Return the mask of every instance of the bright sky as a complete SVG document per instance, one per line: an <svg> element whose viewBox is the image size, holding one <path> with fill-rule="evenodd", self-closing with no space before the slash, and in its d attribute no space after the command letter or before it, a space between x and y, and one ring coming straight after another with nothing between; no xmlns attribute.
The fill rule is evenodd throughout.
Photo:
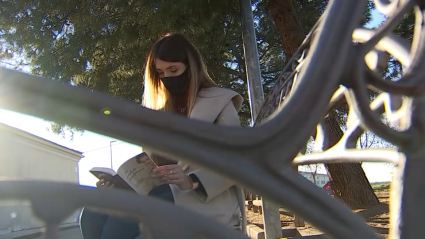
<svg viewBox="0 0 425 239"><path fill-rule="evenodd" d="M60 136L56 135L49 131L50 127L50 123L38 118L0 109L0 122L25 131L48 140L64 146L84 153L84 157L79 164L79 177L81 185L95 186L97 179L88 172L92 167L110 167L111 163L110 141L117 141L112 143L112 151L113 167L115 170L127 159L142 151L141 147L123 142L112 138L86 131L81 137L78 133L71 142L68 136L65 140ZM367 176L371 182L376 182L391 181L392 166L387 164L379 163L364 163L363 167ZM366 27L372 27L382 22L383 16L375 12L373 14L373 21ZM325 173L323 168L318 171L321 173Z"/></svg>
<svg viewBox="0 0 425 239"><path fill-rule="evenodd" d="M97 180L92 174L87 171L94 167L111 167L110 141L117 141L112 143L112 151L113 167L115 170L127 159L142 151L141 147L123 142L119 140L108 137L91 132L85 131L81 137L80 134L76 134L73 141L71 141L69 136L64 139L50 131L50 123L42 119L2 109L0 109L0 122L22 130L32 134L43 138L61 145L84 153L84 157L79 164L80 175L79 173L80 184L94 186Z"/></svg>

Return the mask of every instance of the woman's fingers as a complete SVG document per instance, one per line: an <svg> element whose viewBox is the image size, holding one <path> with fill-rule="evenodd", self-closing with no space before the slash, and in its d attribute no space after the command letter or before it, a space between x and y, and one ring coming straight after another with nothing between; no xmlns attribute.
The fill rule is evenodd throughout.
<svg viewBox="0 0 425 239"><path fill-rule="evenodd" d="M175 170L180 168L181 170L181 167L179 165L175 164L171 165L168 165L160 166L155 169L154 168L154 172L165 172Z"/></svg>
<svg viewBox="0 0 425 239"><path fill-rule="evenodd" d="M99 180L97 183L96 181L96 186L99 187L100 187L104 184L105 180L103 179Z"/></svg>
<svg viewBox="0 0 425 239"><path fill-rule="evenodd" d="M167 180L181 180L182 179L184 175L179 175L175 174L173 175L168 175L167 178L166 176Z"/></svg>
<svg viewBox="0 0 425 239"><path fill-rule="evenodd" d="M154 177L162 177L167 176L180 175L184 174L183 171L177 172L171 171L167 171L169 172L159 172L151 175Z"/></svg>
<svg viewBox="0 0 425 239"><path fill-rule="evenodd" d="M99 174L98 177L100 179L96 184L97 187L106 188L113 186L112 182L110 181L111 179L111 175L103 174Z"/></svg>
<svg viewBox="0 0 425 239"><path fill-rule="evenodd" d="M151 175L153 178L157 178L161 180L163 183L172 184L178 185L180 188L185 187L183 188L187 188L186 184L187 184L185 180L187 176L181 166L177 164L172 164L174 165L166 165L158 167L154 169Z"/></svg>
<svg viewBox="0 0 425 239"><path fill-rule="evenodd" d="M96 184L96 185L98 188L102 188L106 186L105 185L107 182L104 180L103 179L99 180Z"/></svg>
<svg viewBox="0 0 425 239"><path fill-rule="evenodd" d="M111 182L104 179L100 179L96 184L97 187L102 188L107 188L113 186L113 184Z"/></svg>
<svg viewBox="0 0 425 239"><path fill-rule="evenodd" d="M184 178L186 175L182 172L183 173L168 175L163 179L166 183L170 184L174 184L178 185L184 182Z"/></svg>
<svg viewBox="0 0 425 239"><path fill-rule="evenodd" d="M166 166L162 166L155 169L151 175L153 177L163 177L167 176L184 174L183 170L182 169L179 165L164 165Z"/></svg>
<svg viewBox="0 0 425 239"><path fill-rule="evenodd" d="M184 181L181 179L177 179L179 180L168 180L169 185L170 184L174 184L178 185L182 183Z"/></svg>
<svg viewBox="0 0 425 239"><path fill-rule="evenodd" d="M163 183L174 184L178 184L182 182L183 182L184 174L175 174L171 175L167 175L157 178L160 179Z"/></svg>

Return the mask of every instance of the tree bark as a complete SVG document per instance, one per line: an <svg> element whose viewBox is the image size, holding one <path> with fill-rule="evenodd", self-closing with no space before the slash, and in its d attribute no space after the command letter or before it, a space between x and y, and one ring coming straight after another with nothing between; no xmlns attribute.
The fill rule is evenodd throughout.
<svg viewBox="0 0 425 239"><path fill-rule="evenodd" d="M269 0L268 7L269 10L276 27L281 37L282 45L285 53L286 59L290 59L296 51L303 41L305 37L303 33L302 26L291 0Z"/></svg>
<svg viewBox="0 0 425 239"><path fill-rule="evenodd" d="M332 181L331 186L334 193L339 198L348 206L352 208L367 207L380 203L374 192L360 164L356 163L352 164L330 164L326 165ZM269 0L268 4L268 8L277 28L282 40L282 46L288 60L293 55L301 44L305 36L302 32L302 25L297 15L291 0ZM267 97L263 106L264 110L260 111L257 121L267 116L277 108L278 102L282 100L282 95L288 94L288 88L291 84L291 79L285 79L288 73L283 72L275 86ZM339 125L335 114L331 113L326 120L326 133L329 138L327 148L335 145L341 138L343 133Z"/></svg>
<svg viewBox="0 0 425 239"><path fill-rule="evenodd" d="M344 204L354 209L362 208L366 208L374 205L379 204L379 200L375 194L368 180L360 163L336 163L332 164L325 164L330 176L331 183L331 187L335 196L336 196L342 200ZM325 120L325 131L327 138L325 148L329 148L336 144L343 137L343 132L339 125L334 112L331 112Z"/></svg>

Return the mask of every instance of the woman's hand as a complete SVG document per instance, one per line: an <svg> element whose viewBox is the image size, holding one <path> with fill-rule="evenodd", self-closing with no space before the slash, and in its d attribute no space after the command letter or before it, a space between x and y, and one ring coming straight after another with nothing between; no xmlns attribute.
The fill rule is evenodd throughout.
<svg viewBox="0 0 425 239"><path fill-rule="evenodd" d="M115 186L108 180L107 179L107 175L103 174L100 174L99 176L100 180L96 183L96 186L99 188L107 188Z"/></svg>
<svg viewBox="0 0 425 239"><path fill-rule="evenodd" d="M160 166L153 170L153 172L151 176L154 178L159 178L162 182L170 184L174 184L178 186L181 190L188 190L192 189L192 183L188 175L186 175L180 165L174 164L170 164L172 165L168 165Z"/></svg>

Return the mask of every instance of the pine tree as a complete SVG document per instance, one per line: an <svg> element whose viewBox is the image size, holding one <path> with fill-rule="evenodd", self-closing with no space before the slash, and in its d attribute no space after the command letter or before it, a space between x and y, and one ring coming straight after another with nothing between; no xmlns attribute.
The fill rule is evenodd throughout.
<svg viewBox="0 0 425 239"><path fill-rule="evenodd" d="M274 21L277 29L281 36L283 49L287 58L292 57L304 39L306 34L306 30L312 29L313 18L317 20L323 11L327 1L295 1L287 0L283 1L275 0L269 0L267 6ZM379 202L368 180L360 163L343 164L325 164L331 179L333 192L338 197L348 206L353 208L368 207L378 204ZM328 144L325 148L329 148L337 143L343 135L341 128L337 119L337 113L331 112L326 119L325 130L329 138ZM366 9L366 16L369 17L369 9ZM298 16L310 16L302 18Z"/></svg>

